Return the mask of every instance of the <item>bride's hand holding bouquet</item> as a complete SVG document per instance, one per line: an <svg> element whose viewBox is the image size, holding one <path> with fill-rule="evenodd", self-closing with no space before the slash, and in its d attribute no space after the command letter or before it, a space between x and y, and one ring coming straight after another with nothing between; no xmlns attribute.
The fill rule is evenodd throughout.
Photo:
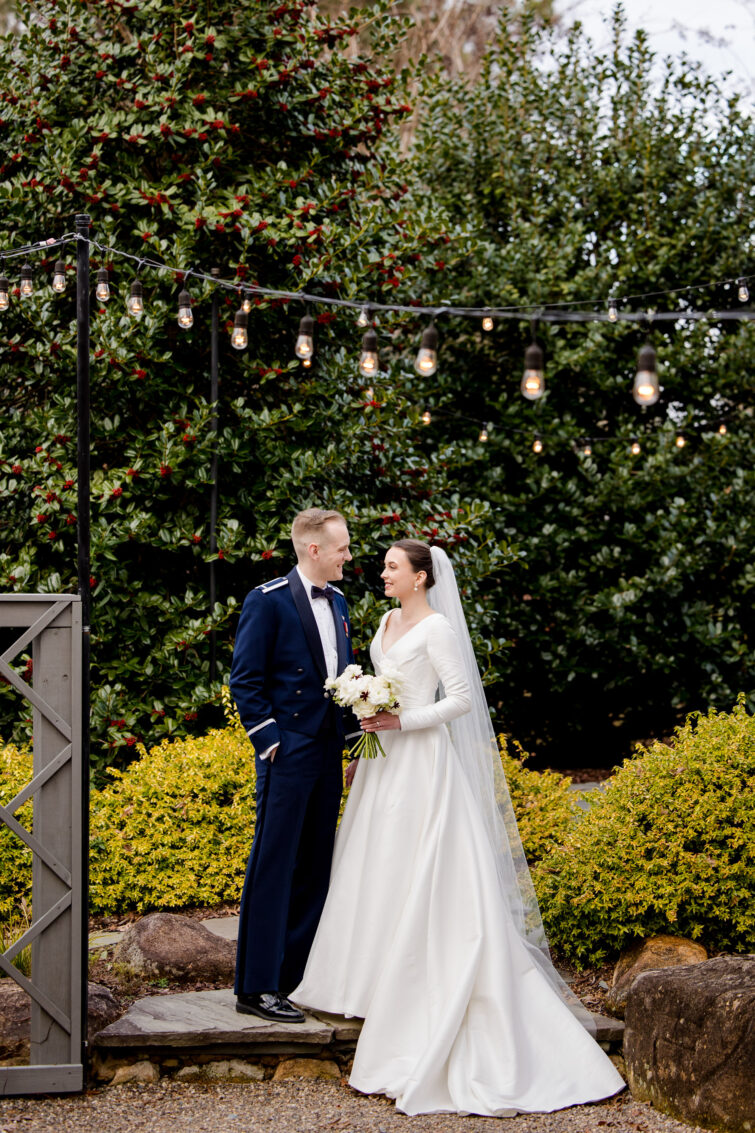
<svg viewBox="0 0 755 1133"><path fill-rule="evenodd" d="M402 675L398 670L385 667L379 676L365 674L360 665L350 665L336 678L327 680L324 687L341 707L350 708L361 722L363 735L349 751L352 758L373 758L379 753L386 756L376 731L400 729L399 718Z"/></svg>

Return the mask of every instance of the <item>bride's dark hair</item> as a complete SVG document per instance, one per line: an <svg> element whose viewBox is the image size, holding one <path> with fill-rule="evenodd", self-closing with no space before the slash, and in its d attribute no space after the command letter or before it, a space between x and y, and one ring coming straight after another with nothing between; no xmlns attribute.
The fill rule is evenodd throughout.
<svg viewBox="0 0 755 1133"><path fill-rule="evenodd" d="M427 577L425 584L427 591L435 585L435 581L432 557L429 545L415 539L405 538L394 542L392 546L403 550L406 554L414 571L424 571Z"/></svg>

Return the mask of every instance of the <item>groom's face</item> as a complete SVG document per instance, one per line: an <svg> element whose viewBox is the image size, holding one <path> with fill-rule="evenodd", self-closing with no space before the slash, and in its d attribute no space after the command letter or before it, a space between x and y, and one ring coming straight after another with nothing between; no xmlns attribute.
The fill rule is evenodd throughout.
<svg viewBox="0 0 755 1133"><path fill-rule="evenodd" d="M317 561L319 570L324 580L331 581L340 581L343 577L343 567L346 562L351 561L352 557L349 549L350 539L346 524L340 520L332 519L324 525L322 541L318 546L318 552Z"/></svg>

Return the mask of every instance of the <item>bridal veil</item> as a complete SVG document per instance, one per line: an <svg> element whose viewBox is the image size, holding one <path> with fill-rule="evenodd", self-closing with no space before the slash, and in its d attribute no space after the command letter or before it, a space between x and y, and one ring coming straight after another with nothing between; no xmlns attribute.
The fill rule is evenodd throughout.
<svg viewBox="0 0 755 1133"><path fill-rule="evenodd" d="M486 699L453 568L446 552L434 545L431 550L436 585L428 590L428 601L432 608L446 617L455 632L461 651L471 698L471 710L448 724L452 739L476 800L481 823L489 840L495 862L502 903L509 911L515 927L534 961L567 1005L587 1030L594 1034L595 1028L592 1016L571 991L553 966L534 887L522 845Z"/></svg>

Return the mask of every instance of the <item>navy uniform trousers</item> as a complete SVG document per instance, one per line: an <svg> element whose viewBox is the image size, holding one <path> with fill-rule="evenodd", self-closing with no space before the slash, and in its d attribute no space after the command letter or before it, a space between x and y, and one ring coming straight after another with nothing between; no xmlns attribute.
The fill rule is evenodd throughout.
<svg viewBox="0 0 755 1133"><path fill-rule="evenodd" d="M236 995L278 990L287 995L300 981L326 897L343 782L342 763L344 736L342 713L324 692L325 660L315 619L297 571L256 589L246 598L237 632L230 687L244 725L259 753L278 743L274 761L255 756L257 777L255 834L246 873L241 905L236 968ZM353 661L347 606L339 590L332 608L337 634L339 671Z"/></svg>
<svg viewBox="0 0 755 1133"><path fill-rule="evenodd" d="M241 905L237 958L236 994L275 990L288 994L301 980L327 893L335 834L342 791L342 734L334 731L312 738L283 731L274 762L256 757L257 785L256 831L247 868Z"/></svg>

